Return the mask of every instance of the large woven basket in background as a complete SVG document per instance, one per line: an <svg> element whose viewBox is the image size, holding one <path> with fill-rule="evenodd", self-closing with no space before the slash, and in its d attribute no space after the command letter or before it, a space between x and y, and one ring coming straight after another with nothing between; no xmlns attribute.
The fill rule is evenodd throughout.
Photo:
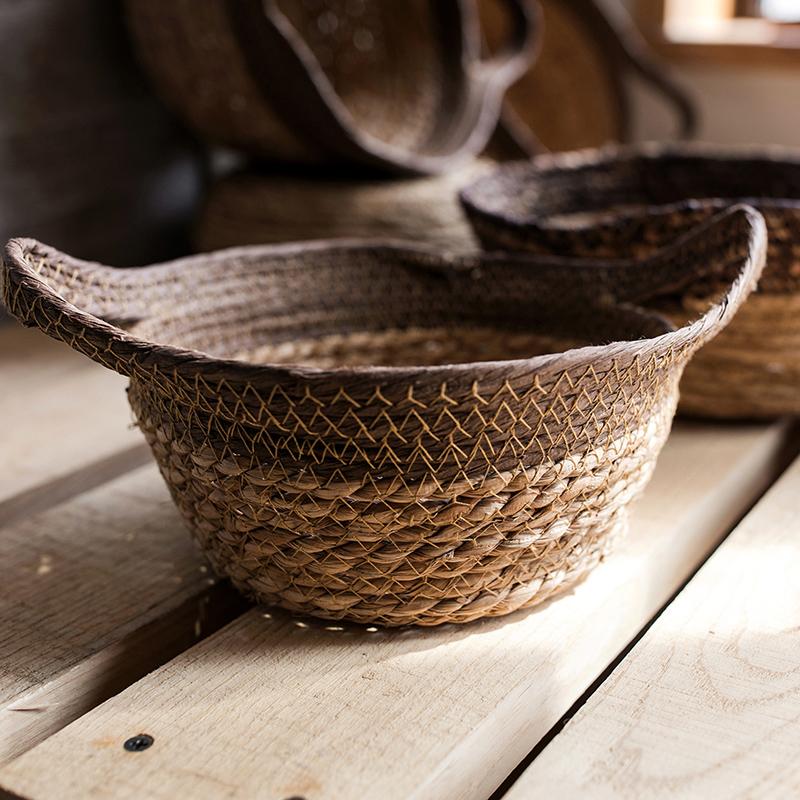
<svg viewBox="0 0 800 800"><path fill-rule="evenodd" d="M602 259L645 256L730 203L740 201L754 205L766 218L769 231L768 263L757 291L728 330L698 356L687 370L682 389L682 412L714 417L767 417L800 413L800 154L780 149L711 147L703 145L650 145L542 157L532 162L505 166L478 181L462 193L463 202L479 237L487 247Z"/></svg>
<svg viewBox="0 0 800 800"><path fill-rule="evenodd" d="M584 266L541 258L536 266L502 257L446 258L421 248L325 243L240 249L138 270L117 270L72 259L28 239L10 243L4 267L4 299L15 316L130 378L129 399L179 509L215 569L251 597L327 618L386 624L462 622L529 606L574 583L603 558L626 523L628 503L644 488L669 430L684 366L696 349L725 326L755 284L765 259L764 220L749 208L734 209L641 265L629 262ZM666 294L676 304L684 294L714 297L709 309L681 329L642 307Z"/></svg>
<svg viewBox="0 0 800 800"><path fill-rule="evenodd" d="M633 90L636 84L667 105L676 117L678 134L690 137L696 128L696 114L689 96L671 76L668 68L656 58L621 3L610 4L595 0L537 0L543 11L537 58L506 94L504 118L505 126L523 150L530 154L546 150L561 151L629 141L633 138L636 96ZM482 0L479 4L482 25L490 44L502 42L508 22L500 5L493 0Z"/></svg>
<svg viewBox="0 0 800 800"><path fill-rule="evenodd" d="M411 240L457 251L480 249L458 201L459 190L492 168L493 163L486 160L473 162L448 174L436 176L411 176L390 181L317 174L313 177L252 170L223 178L212 184L197 226L195 241L198 250L207 251L242 245L336 238L371 238Z"/></svg>
<svg viewBox="0 0 800 800"><path fill-rule="evenodd" d="M402 3L379 0L176 0L126 0L130 21L143 61L167 100L198 130L210 138L267 159L299 162L341 160L405 172L439 172L482 150L495 128L504 89L524 71L532 56L531 14L525 0L502 0L512 19L511 34L495 57L482 61L474 0L406 0Z"/></svg>

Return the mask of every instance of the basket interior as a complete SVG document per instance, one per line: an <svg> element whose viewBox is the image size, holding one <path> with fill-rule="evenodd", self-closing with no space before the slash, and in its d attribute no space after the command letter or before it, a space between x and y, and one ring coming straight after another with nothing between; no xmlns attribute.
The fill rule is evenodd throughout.
<svg viewBox="0 0 800 800"><path fill-rule="evenodd" d="M162 269L159 275L160 302L148 302L148 317L128 323L127 327L141 339L205 352L215 357L239 359L255 363L300 364L324 367L341 366L417 366L524 358L585 345L597 345L660 335L672 328L659 316L641 309L590 305L585 294L579 299L571 294L568 281L542 280L535 271L496 263L489 269L443 269L431 258L404 255L401 251L366 251L331 251L284 257L250 255L222 260L191 272Z"/></svg>
<svg viewBox="0 0 800 800"><path fill-rule="evenodd" d="M497 215L536 237L536 231L552 231L565 237L557 240L561 251L587 257L628 257L635 252L640 258L663 246L730 205L744 202L757 208L766 218L769 231L769 249L767 265L759 285L762 291L778 294L800 291L800 161L752 157L715 157L707 155L670 153L654 156L637 156L597 161L576 167L558 166L532 170L528 166L504 171L477 183L467 191L473 203L485 213ZM570 243L569 231L579 232Z"/></svg>
<svg viewBox="0 0 800 800"><path fill-rule="evenodd" d="M278 0L278 5L308 46L331 82L337 94L360 128L383 141L400 147L419 150L429 141L439 115L444 81L442 55L437 48L436 21L431 0L406 0L401 4L374 0Z"/></svg>
<svg viewBox="0 0 800 800"><path fill-rule="evenodd" d="M505 190L496 194L495 201L506 212L525 217L568 218L572 215L585 215L591 212L607 213L619 209L630 209L656 205L666 205L693 199L716 198L733 202L752 200L796 201L800 202L800 162L754 157L717 158L698 154L668 154L656 156L642 156L597 162L573 168L554 168L516 174Z"/></svg>

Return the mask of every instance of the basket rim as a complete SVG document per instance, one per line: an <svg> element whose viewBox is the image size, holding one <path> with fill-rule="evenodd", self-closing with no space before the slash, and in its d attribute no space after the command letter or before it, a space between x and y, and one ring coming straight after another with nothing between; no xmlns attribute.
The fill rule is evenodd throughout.
<svg viewBox="0 0 800 800"><path fill-rule="evenodd" d="M662 160L679 158L706 163L756 161L767 163L783 163L800 168L800 148L781 145L720 145L703 142L647 142L636 144L616 144L561 153L544 154L528 160L518 160L497 166L487 174L477 178L459 192L460 203L471 220L511 230L522 228L546 231L567 229L550 215L510 208L506 197L512 189L534 182L541 177L560 172L567 173L589 167L619 167L642 162L657 163ZM800 190L796 198L758 195L727 197L714 196L692 197L669 203L636 203L636 210L597 210L602 216L599 221L570 223L569 231L587 231L599 226L672 213L697 207L702 204L715 210L741 205L773 209L800 209ZM495 201L486 201L493 196Z"/></svg>
<svg viewBox="0 0 800 800"><path fill-rule="evenodd" d="M665 330L660 335L579 347L520 359L462 362L437 365L316 367L300 365L262 364L214 356L202 351L145 340L72 304L50 287L29 264L28 258L33 249L73 265L110 269L100 264L78 259L28 237L9 240L2 277L4 295L11 280L25 289L34 302L46 304L60 316L116 351L117 358L160 370L173 370L187 376L246 382L256 387L289 380L303 383L365 379L371 381L484 379L490 375L509 379L527 373L545 374L605 363L619 357L631 358L690 343L697 348L723 325L757 283L766 256L766 227L763 217L751 207L741 205L730 208L676 240L653 257L685 246L690 239L703 237L706 229L738 214L748 220L748 255L726 297L693 321L677 329L657 312L618 300L616 306L641 311L652 322L663 322ZM596 270L596 263L588 260L501 253L458 254L395 240L336 239L274 245L245 246L185 257L145 267L113 269L120 274L144 270L179 269L249 256L268 255L308 256L316 252L356 253L366 251L423 259L428 265L453 269L481 267L497 263L518 263L532 268L541 263L572 269ZM619 261L614 264L643 267L650 259L642 261ZM36 321L22 320L23 324L35 327Z"/></svg>

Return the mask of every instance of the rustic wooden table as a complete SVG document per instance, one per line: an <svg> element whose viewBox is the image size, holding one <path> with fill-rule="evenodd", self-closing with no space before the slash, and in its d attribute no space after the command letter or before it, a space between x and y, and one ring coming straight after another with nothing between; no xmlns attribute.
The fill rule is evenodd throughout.
<svg viewBox="0 0 800 800"><path fill-rule="evenodd" d="M13 798L250 799L454 798L617 797L631 798L799 797L800 789L800 467L797 432L788 422L742 426L678 422L621 548L574 591L533 611L459 627L391 632L297 619L279 611L247 607L224 582L216 582L191 544L126 409L123 380L35 333L8 326L0 330L0 720L0 796ZM124 743L140 733L153 738L145 749L125 750Z"/></svg>

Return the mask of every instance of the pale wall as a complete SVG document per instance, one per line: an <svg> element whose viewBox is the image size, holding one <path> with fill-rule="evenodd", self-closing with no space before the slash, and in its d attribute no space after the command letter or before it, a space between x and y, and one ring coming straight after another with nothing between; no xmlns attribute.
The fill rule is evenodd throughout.
<svg viewBox="0 0 800 800"><path fill-rule="evenodd" d="M769 143L800 146L800 58L797 69L758 66L746 67L722 64L678 63L673 65L676 75L695 97L702 116L700 139L723 143ZM660 138L669 129L663 110L651 97L642 97L638 109L638 133L641 138ZM649 0L602 0L606 2L622 2L632 11L635 4Z"/></svg>
<svg viewBox="0 0 800 800"><path fill-rule="evenodd" d="M747 68L721 65L711 66L691 64L675 67L675 73L685 87L691 90L701 114L700 139L721 143L750 143L800 146L800 70L775 69L763 67ZM662 137L669 128L663 107L650 96L638 91L637 133L639 137L649 139Z"/></svg>

